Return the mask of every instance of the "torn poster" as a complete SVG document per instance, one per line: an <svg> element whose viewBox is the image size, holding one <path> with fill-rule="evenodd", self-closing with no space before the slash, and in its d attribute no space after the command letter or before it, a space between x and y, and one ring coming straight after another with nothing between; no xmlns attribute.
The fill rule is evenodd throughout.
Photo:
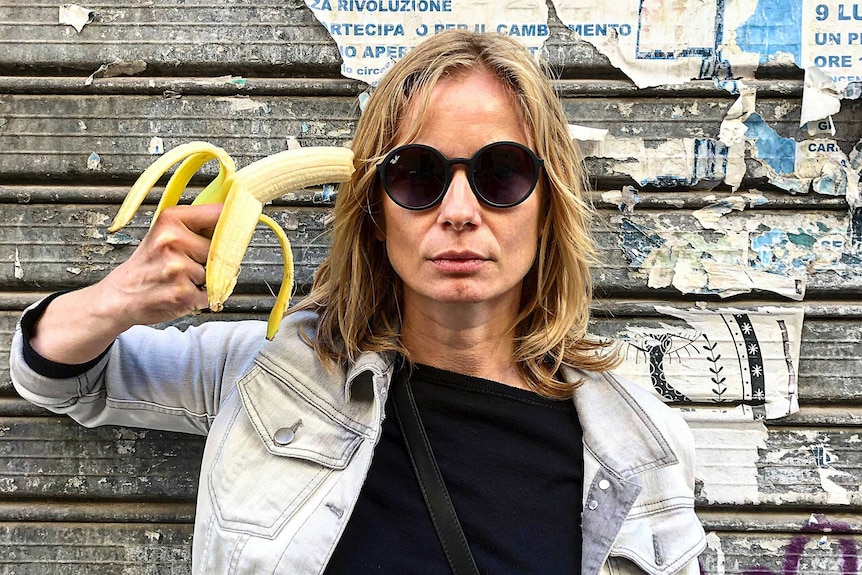
<svg viewBox="0 0 862 575"><path fill-rule="evenodd" d="M760 455L767 447L768 430L763 421L732 421L721 419L706 421L690 418L693 410L681 409L682 415L687 421L692 432L695 448L695 473L696 481L700 486L699 496L711 504L725 504L740 505L760 503L762 498L758 482ZM716 573L726 573L722 569Z"/></svg>
<svg viewBox="0 0 862 575"><path fill-rule="evenodd" d="M687 418L707 420L721 413L723 418L755 420L779 418L798 411L798 396L797 389L799 354L804 313L803 308L765 307L748 310L733 309L711 310L681 310L665 306L656 306L657 313L683 320L687 326L663 324L658 327L629 326L617 336L622 342L623 362L614 372L654 390L667 402L686 404L714 404L715 408L697 408L683 413Z"/></svg>
<svg viewBox="0 0 862 575"><path fill-rule="evenodd" d="M679 83L695 79L751 78L759 64L776 61L795 64L801 69L817 67L829 77L844 97L859 97L846 92L849 84L862 81L862 35L857 24L862 18L862 5L838 0L629 0L610 4L585 0L554 0L555 9L561 20L584 40L592 44L640 87Z"/></svg>
<svg viewBox="0 0 862 575"><path fill-rule="evenodd" d="M680 83L695 79L752 78L761 58L762 51L771 47L755 42L743 48L737 41L738 33L768 0L627 0L611 3L577 0L553 0L556 12L564 24L604 55L640 88ZM773 15L779 24L768 26L772 32L778 31L789 10L786 6Z"/></svg>
<svg viewBox="0 0 862 575"><path fill-rule="evenodd" d="M761 168L753 170L753 177L766 177L770 183L793 193L806 193L811 189L817 193L829 195L846 196L850 201L858 196L860 173L841 149L836 141L829 138L817 137L800 141L781 137L757 113L753 113L743 122L747 126L746 137L749 154Z"/></svg>
<svg viewBox="0 0 862 575"><path fill-rule="evenodd" d="M788 214L763 211L752 217L739 212L747 206L764 204L765 199L756 193L740 197L732 196L691 214L702 226L689 221L687 217L646 211L612 216L611 223L619 226L619 244L630 263L630 276L645 278L649 288L672 287L685 294L711 294L727 297L758 291L775 293L793 300L802 300L807 286L816 274L835 273L849 280L860 277L858 245L851 240L854 220L850 214L830 213ZM822 284L835 281L826 276L817 280Z"/></svg>
<svg viewBox="0 0 862 575"><path fill-rule="evenodd" d="M821 70L832 82L840 95L844 97L858 97L859 84L862 83L862 28L858 25L862 18L862 3L839 0L803 0L801 10L801 21L806 24L802 26L801 51L797 62L800 68L806 69L813 66ZM855 89L850 85L856 83Z"/></svg>
<svg viewBox="0 0 862 575"><path fill-rule="evenodd" d="M130 76L138 74L146 70L147 64L144 60L124 61L117 59L112 62L107 64L103 64L85 80L85 85L91 85L95 78L105 78L123 76Z"/></svg>
<svg viewBox="0 0 862 575"><path fill-rule="evenodd" d="M608 175L626 175L642 186L711 189L723 182L735 190L739 188L746 173L746 155L755 161L756 166L749 175L766 178L771 183L793 193L806 193L811 189L821 194L856 197L860 172L853 167L835 140L825 137L814 137L800 141L781 137L754 110L753 92L745 89L726 115L717 138L706 137L669 139L655 147L649 147L643 138L616 137L603 130L570 125L570 131L585 157L613 160L608 166Z"/></svg>
<svg viewBox="0 0 862 575"><path fill-rule="evenodd" d="M471 0L304 0L317 19L324 25L336 43L343 61L341 71L344 76L376 85L387 68L425 38L447 29L458 29L495 32L518 38L535 54L549 35L548 22L548 7L544 0L508 0L504 2L475 2Z"/></svg>
<svg viewBox="0 0 862 575"><path fill-rule="evenodd" d="M699 189L711 189L723 182L738 188L745 173L744 146L740 144L729 146L714 138L685 138L669 139L654 148L647 147L643 138L619 138L609 135L601 139L580 143L585 156L615 160L610 166L612 174L629 175L639 186L650 185L663 188L681 187Z"/></svg>

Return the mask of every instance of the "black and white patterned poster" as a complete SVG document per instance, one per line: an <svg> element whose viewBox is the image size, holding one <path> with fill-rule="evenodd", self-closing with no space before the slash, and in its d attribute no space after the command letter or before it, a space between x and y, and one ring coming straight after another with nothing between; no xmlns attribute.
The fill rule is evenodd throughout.
<svg viewBox="0 0 862 575"><path fill-rule="evenodd" d="M686 326L664 324L660 327L629 326L619 337L623 342L624 362L615 372L652 389L668 402L677 404L696 417L744 420L758 420L779 418L798 411L797 381L803 312L801 308L768 307L746 310L732 309L710 310L681 310L665 306L656 306L656 312L686 321Z"/></svg>

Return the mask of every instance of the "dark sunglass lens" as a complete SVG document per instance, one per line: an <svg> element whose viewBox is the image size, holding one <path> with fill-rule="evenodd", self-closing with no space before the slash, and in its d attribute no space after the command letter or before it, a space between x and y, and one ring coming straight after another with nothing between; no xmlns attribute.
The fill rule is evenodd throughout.
<svg viewBox="0 0 862 575"><path fill-rule="evenodd" d="M489 147L480 153L476 160L474 178L478 193L488 202L493 205L506 206L517 204L528 196L537 182L536 166L530 154L526 149L510 144L497 144Z"/></svg>
<svg viewBox="0 0 862 575"><path fill-rule="evenodd" d="M385 182L394 201L405 207L414 209L427 207L433 204L441 194L445 185L446 174L444 168L442 158L432 150L418 147L404 147L391 156L384 168Z"/></svg>

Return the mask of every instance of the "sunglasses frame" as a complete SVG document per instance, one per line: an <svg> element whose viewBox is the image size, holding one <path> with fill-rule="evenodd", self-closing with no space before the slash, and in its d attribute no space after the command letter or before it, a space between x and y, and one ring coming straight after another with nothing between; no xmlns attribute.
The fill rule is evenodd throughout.
<svg viewBox="0 0 862 575"><path fill-rule="evenodd" d="M472 157L468 158L460 157L448 158L435 148L422 144L412 143L397 147L388 153L381 162L376 165L378 177L386 193L393 202L402 208L413 211L420 211L432 208L440 203L447 193L452 180L454 165L465 165L467 177L471 190L480 202L494 208L508 208L516 206L528 199L537 186L544 163L530 148L517 142L509 141L498 141L486 145L476 151ZM513 146L527 153L528 158L532 161L534 170L534 178L529 190L522 198L513 203L500 203L489 200L477 188L474 173L477 160L483 153L490 149L502 145ZM417 207L406 205L399 201L389 187L386 177L386 169L397 154L401 153L406 149L418 149L428 151L440 158L444 168L444 182L439 194L427 205Z"/></svg>

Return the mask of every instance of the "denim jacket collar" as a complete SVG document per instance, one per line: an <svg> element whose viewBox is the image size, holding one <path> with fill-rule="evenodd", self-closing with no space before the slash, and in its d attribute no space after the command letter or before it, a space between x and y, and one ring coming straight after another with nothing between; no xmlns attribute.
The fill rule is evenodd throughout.
<svg viewBox="0 0 862 575"><path fill-rule="evenodd" d="M616 379L605 374L589 374L564 368L564 375L569 382L579 378L584 382L576 390L574 398L582 426L584 445L596 458L603 467L622 479L628 479L643 472L677 463L678 459L652 419L644 412L639 404ZM592 413L599 409L602 416ZM613 425L608 425L608 421L614 421Z"/></svg>

